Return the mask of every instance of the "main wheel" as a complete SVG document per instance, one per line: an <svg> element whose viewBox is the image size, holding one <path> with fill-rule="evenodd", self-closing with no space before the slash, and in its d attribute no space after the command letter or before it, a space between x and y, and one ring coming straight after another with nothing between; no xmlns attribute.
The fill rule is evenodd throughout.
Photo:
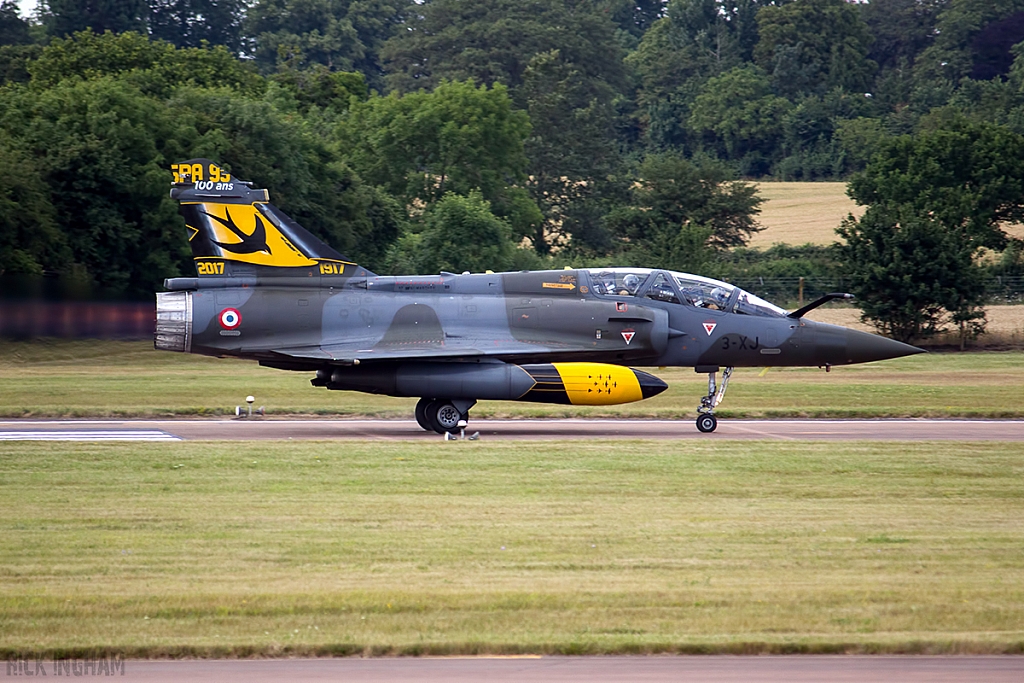
<svg viewBox="0 0 1024 683"><path fill-rule="evenodd" d="M427 416L431 423L433 428L437 433L442 434L446 432L453 433L458 433L459 427L458 423L464 418L459 410L452 404L445 400L441 399L433 401L427 406L426 411Z"/></svg>
<svg viewBox="0 0 1024 683"><path fill-rule="evenodd" d="M434 400L429 398L421 398L416 405L415 410L415 418L418 425L423 429L427 431L434 431L434 428L427 415L427 406Z"/></svg>
<svg viewBox="0 0 1024 683"><path fill-rule="evenodd" d="M707 433L714 432L717 427L717 419L714 415L708 414L702 414L696 418L696 425L699 431L703 433Z"/></svg>

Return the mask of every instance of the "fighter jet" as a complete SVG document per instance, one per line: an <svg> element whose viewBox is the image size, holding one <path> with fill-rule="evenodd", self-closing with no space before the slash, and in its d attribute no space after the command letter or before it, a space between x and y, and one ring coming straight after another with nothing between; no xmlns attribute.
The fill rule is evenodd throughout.
<svg viewBox="0 0 1024 683"><path fill-rule="evenodd" d="M172 165L172 197L180 202L198 276L170 278L157 298L156 349L254 360L266 367L311 373L313 386L418 399L415 418L424 430L453 433L466 425L471 409L478 400L506 400L578 405L614 405L647 399L668 388L660 378L634 367L688 366L709 376L708 393L700 399L696 426L702 433L716 430L716 415L735 367L825 366L870 362L920 353L921 349L875 335L805 319L806 314L827 301L852 295L834 292L791 313L725 282L669 270L623 267L511 272L378 276L326 245L270 203L268 191L236 178L206 158Z"/></svg>

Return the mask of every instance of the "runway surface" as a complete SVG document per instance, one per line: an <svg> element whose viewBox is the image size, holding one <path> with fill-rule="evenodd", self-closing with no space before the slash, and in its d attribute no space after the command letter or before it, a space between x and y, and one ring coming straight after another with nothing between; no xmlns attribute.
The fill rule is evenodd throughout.
<svg viewBox="0 0 1024 683"><path fill-rule="evenodd" d="M37 441L179 441L183 438L158 430L104 429L66 430L44 429L30 430L18 430L0 431L0 441L26 440Z"/></svg>
<svg viewBox="0 0 1024 683"><path fill-rule="evenodd" d="M870 683L934 683L977 681L989 683L1018 682L1024 679L1024 657L1008 656L933 657L929 656L807 656L659 656L641 657L435 658L232 660L125 661L118 679L128 682L165 683L187 680L250 683L286 681L342 681L353 683L384 681L450 682L455 683L485 681L492 683L519 681L562 683L585 681L599 683L615 682L698 681L705 683L799 683L815 681ZM41 662L48 675L53 675L52 662ZM0 678L4 678L4 667L0 666Z"/></svg>
<svg viewBox="0 0 1024 683"><path fill-rule="evenodd" d="M700 434L691 420L546 419L542 420L473 420L466 432L467 436L478 432L482 440L607 439L796 440L973 441L1001 441L1024 442L1024 420L935 420L923 419L887 420L721 420L715 434ZM70 420L13 420L0 422L0 440L116 440L171 440L175 439L200 440L405 440L440 441L442 436L422 431L413 420L345 420L267 419L164 420Z"/></svg>

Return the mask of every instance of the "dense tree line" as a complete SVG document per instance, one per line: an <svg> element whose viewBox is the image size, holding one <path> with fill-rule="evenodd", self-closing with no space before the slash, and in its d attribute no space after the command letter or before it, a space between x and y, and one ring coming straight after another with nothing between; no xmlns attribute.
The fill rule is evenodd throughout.
<svg viewBox="0 0 1024 683"><path fill-rule="evenodd" d="M760 201L749 179L849 179L851 197L869 208L862 219L842 225L843 246L803 265L813 270L825 262L854 281L866 313L894 337L920 339L952 320L966 337L983 327L983 272L1022 273L1021 246L1002 230L1007 223L1024 219L1024 169L1017 151L1024 137L1024 0L730 0L358 0L42 0L37 17L21 17L13 0L0 0L0 167L0 273L48 273L125 294L145 294L190 265L183 229L166 192L170 162L205 155L272 191L275 203L344 252L377 271L524 267L626 261L730 276L752 266L742 247L755 230Z"/></svg>

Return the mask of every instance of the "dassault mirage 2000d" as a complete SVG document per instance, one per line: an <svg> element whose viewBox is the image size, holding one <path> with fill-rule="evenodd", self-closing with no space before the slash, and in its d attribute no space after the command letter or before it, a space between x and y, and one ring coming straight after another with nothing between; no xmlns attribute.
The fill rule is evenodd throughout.
<svg viewBox="0 0 1024 683"><path fill-rule="evenodd" d="M599 268L497 273L379 276L354 263L310 234L269 202L268 192L236 178L205 158L173 165L172 197L179 201L199 276L167 279L166 292L157 294L156 349L254 360L267 367L314 373L313 386L421 399L414 412L421 427L444 434L464 427L471 407L479 400L510 400L579 405L609 405L638 401L661 393L668 386L656 376L627 366L687 366L709 375L709 389L698 406L697 428L704 433L716 430L715 408L722 402L734 366L830 366L890 359L920 352L918 348L863 332L806 320L804 314L829 300L851 296L833 293L790 313L730 284L689 274L648 268Z"/></svg>

